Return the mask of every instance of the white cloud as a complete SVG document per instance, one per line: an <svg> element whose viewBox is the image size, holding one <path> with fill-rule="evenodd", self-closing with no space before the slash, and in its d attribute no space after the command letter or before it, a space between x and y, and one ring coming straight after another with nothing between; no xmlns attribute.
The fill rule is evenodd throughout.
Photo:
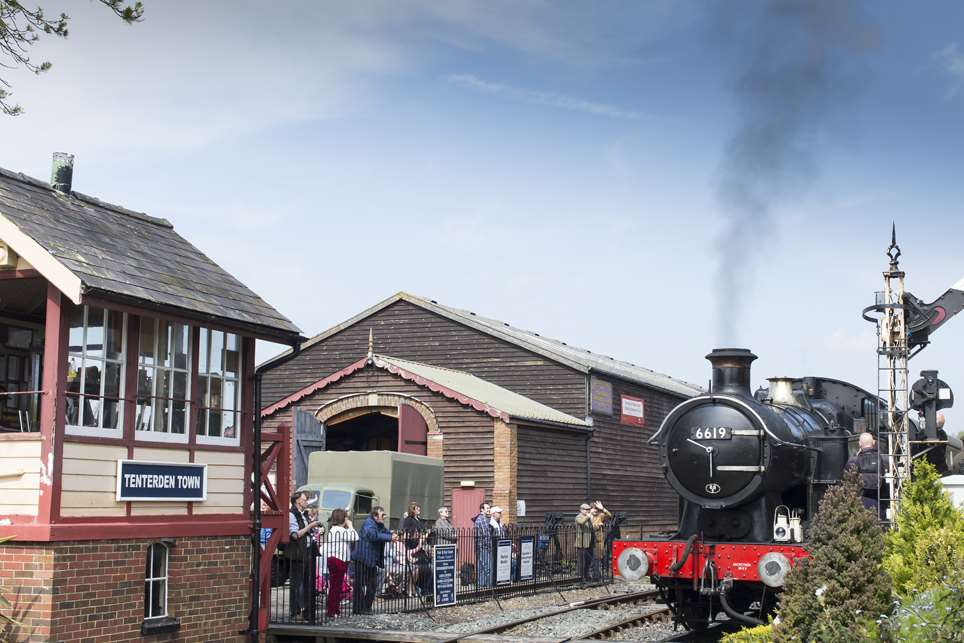
<svg viewBox="0 0 964 643"><path fill-rule="evenodd" d="M950 82L948 89L948 97L956 96L964 86L964 53L959 51L957 42L951 42L942 49L935 53L933 57L934 61L938 64L949 78Z"/></svg>
<svg viewBox="0 0 964 643"><path fill-rule="evenodd" d="M524 102L567 110L586 113L596 116L635 120L641 117L642 113L606 104L568 96L551 92L546 92L521 88L482 80L471 74L448 75L447 81L474 90L489 94L501 95Z"/></svg>

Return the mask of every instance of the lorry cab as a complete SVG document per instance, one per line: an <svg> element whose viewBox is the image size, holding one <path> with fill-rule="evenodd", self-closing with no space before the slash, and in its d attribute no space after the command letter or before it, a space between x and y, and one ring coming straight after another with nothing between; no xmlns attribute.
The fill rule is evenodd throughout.
<svg viewBox="0 0 964 643"><path fill-rule="evenodd" d="M354 487L348 484L330 483L315 483L304 485L297 490L308 493L309 503L316 504L319 510L319 521L323 524L327 523L333 510L337 508L342 508L348 510L349 518L356 528L360 528L362 523L370 514L373 507L379 505L379 499L371 489Z"/></svg>

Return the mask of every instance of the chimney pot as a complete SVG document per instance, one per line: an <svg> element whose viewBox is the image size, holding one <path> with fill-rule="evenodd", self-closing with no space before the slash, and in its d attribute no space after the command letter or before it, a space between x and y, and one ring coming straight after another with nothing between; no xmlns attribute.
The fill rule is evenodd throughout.
<svg viewBox="0 0 964 643"><path fill-rule="evenodd" d="M72 189L72 177L73 171L74 155L60 152L55 152L53 156L51 176L51 187L58 192L69 195Z"/></svg>
<svg viewBox="0 0 964 643"><path fill-rule="evenodd" d="M706 358L712 363L712 392L717 393L750 396L750 363L758 358L750 350L741 348L716 348Z"/></svg>

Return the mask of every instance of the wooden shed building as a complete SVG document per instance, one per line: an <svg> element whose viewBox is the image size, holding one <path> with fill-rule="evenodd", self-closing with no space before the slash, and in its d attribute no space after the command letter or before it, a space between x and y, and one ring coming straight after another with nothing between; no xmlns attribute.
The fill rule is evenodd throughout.
<svg viewBox="0 0 964 643"><path fill-rule="evenodd" d="M302 344L298 355L283 355L264 363L263 395L265 431L286 424L302 427L293 445L294 485L304 484L304 464L312 449L391 449L443 458L446 503L452 503L455 524L467 524L482 498L504 507L511 522L541 522L547 512L575 512L582 501L595 498L654 529L675 526L678 502L663 478L654 449L645 443L673 406L701 390L689 383L468 312L400 292ZM321 425L298 420L309 415Z"/></svg>
<svg viewBox="0 0 964 643"><path fill-rule="evenodd" d="M249 623L249 597L252 550L251 479L256 457L250 446L253 429L255 341L259 339L295 345L302 337L291 322L177 234L169 222L71 191L72 158L56 160L53 185L0 169L0 538L13 537L0 545L0 584L19 624L3 634L16 641L108 641L158 640L242 640Z"/></svg>

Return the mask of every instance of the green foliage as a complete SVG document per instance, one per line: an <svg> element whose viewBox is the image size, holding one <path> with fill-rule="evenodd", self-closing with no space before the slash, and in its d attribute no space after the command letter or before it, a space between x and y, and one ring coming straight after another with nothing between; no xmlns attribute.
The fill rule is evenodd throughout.
<svg viewBox="0 0 964 643"><path fill-rule="evenodd" d="M904 489L896 519L896 528L885 536L886 546L883 566L892 578L896 596L903 601L908 601L920 593L939 586L946 581L949 574L962 574L964 569L964 510L954 506L945 492L935 469L925 461L917 461L914 466L914 479Z"/></svg>
<svg viewBox="0 0 964 643"><path fill-rule="evenodd" d="M874 621L890 611L891 587L889 576L879 568L883 554L883 536L875 514L864 508L860 500L861 485L857 471L847 471L842 484L828 490L821 502L810 529L809 558L790 571L778 607L780 619L773 629L774 640L782 642L817 641L823 643L848 642L867 639L876 629Z"/></svg>
<svg viewBox="0 0 964 643"><path fill-rule="evenodd" d="M0 68L15 68L22 67L36 74L48 71L52 65L49 61L33 62L29 55L29 50L40 38L41 34L67 38L69 17L65 12L51 19L46 16L42 8L29 9L17 0L0 0ZM129 24L140 21L143 16L143 4L138 0L132 4L128 4L127 0L99 0L125 22ZM0 111L7 115L15 116L22 113L22 107L9 102L11 84L0 77Z"/></svg>
<svg viewBox="0 0 964 643"><path fill-rule="evenodd" d="M724 635L721 639L721 643L768 643L773 640L772 629L772 625L768 624L748 628L744 628L734 633Z"/></svg>
<svg viewBox="0 0 964 643"><path fill-rule="evenodd" d="M936 641L964 643L964 576L959 569L957 574L929 589L919 593L905 603L898 603L892 617L882 619L879 634L879 640L889 643L931 643Z"/></svg>

